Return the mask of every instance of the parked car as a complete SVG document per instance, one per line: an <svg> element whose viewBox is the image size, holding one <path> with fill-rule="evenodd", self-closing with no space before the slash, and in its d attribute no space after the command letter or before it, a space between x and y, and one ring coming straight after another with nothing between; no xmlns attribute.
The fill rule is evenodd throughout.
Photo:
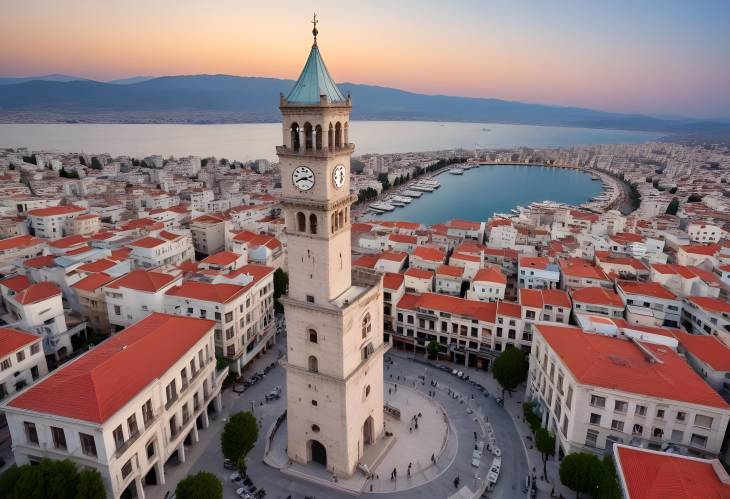
<svg viewBox="0 0 730 499"><path fill-rule="evenodd" d="M239 472L233 472L229 477L230 481L237 483L242 482L242 478Z"/></svg>
<svg viewBox="0 0 730 499"><path fill-rule="evenodd" d="M230 470L237 470L237 467L234 462L229 459L224 459L224 468Z"/></svg>
<svg viewBox="0 0 730 499"><path fill-rule="evenodd" d="M451 372L451 368L445 365L438 365L437 368L442 371L447 372Z"/></svg>

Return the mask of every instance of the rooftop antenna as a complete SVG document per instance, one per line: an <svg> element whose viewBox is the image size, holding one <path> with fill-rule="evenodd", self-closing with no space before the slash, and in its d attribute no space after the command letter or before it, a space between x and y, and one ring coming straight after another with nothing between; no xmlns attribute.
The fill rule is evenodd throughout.
<svg viewBox="0 0 730 499"><path fill-rule="evenodd" d="M317 47L317 36L318 34L317 25L319 21L317 19L316 13L314 13L313 18L314 19L310 22L314 25L312 32L314 39L313 47Z"/></svg>

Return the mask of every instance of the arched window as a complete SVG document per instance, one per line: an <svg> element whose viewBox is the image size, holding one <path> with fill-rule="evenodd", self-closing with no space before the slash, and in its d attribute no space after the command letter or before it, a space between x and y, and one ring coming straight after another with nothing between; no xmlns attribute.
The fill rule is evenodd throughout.
<svg viewBox="0 0 730 499"><path fill-rule="evenodd" d="M310 214L309 220L310 222L310 233L313 234L317 234L317 216L314 214Z"/></svg>
<svg viewBox="0 0 730 499"><path fill-rule="evenodd" d="M317 332L313 329L309 329L308 332L309 341L313 343L318 343L318 339Z"/></svg>
<svg viewBox="0 0 730 499"><path fill-rule="evenodd" d="M337 122L335 126L335 147L338 148L342 147L342 127L340 122Z"/></svg>
<svg viewBox="0 0 730 499"><path fill-rule="evenodd" d="M370 341L367 345L362 348L361 352L362 360L365 360L369 358L374 352L374 347L373 345Z"/></svg>
<svg viewBox="0 0 730 499"><path fill-rule="evenodd" d="M330 149L334 147L334 128L332 124L332 123L329 124L328 133L328 139L327 144Z"/></svg>
<svg viewBox="0 0 730 499"><path fill-rule="evenodd" d="M336 213L332 213L331 218L331 229L333 233L334 233L337 228L337 220Z"/></svg>
<svg viewBox="0 0 730 499"><path fill-rule="evenodd" d="M314 424L311 426L311 430L315 433L318 433L320 431L320 427L316 424Z"/></svg>
<svg viewBox="0 0 730 499"><path fill-rule="evenodd" d="M363 318L362 323L362 338L365 338L370 334L372 326L370 313L368 311Z"/></svg>
<svg viewBox="0 0 730 499"><path fill-rule="evenodd" d="M345 223L348 223L349 221L349 214L350 208L348 207L349 208L345 208Z"/></svg>
<svg viewBox="0 0 730 499"><path fill-rule="evenodd" d="M318 371L318 361L316 357L311 355L308 359L308 371L310 372L317 373Z"/></svg>
<svg viewBox="0 0 730 499"><path fill-rule="evenodd" d="M299 232L305 232L306 230L306 217L304 213L302 212L298 212L297 215L297 228Z"/></svg>
<svg viewBox="0 0 730 499"><path fill-rule="evenodd" d="M338 228L344 227L344 214L342 210L341 209L338 213Z"/></svg>
<svg viewBox="0 0 730 499"><path fill-rule="evenodd" d="M345 145L349 143L348 138L349 140L348 134L349 136L349 131L348 122L345 122L344 127L344 143Z"/></svg>
<svg viewBox="0 0 730 499"><path fill-rule="evenodd" d="M366 399L369 396L371 389L370 385L368 385L365 387L364 396Z"/></svg>
<svg viewBox="0 0 730 499"><path fill-rule="evenodd" d="M292 123L290 131L291 135L291 143L292 149L297 150L300 148L299 133L299 127L297 123L295 122L296 123Z"/></svg>
<svg viewBox="0 0 730 499"><path fill-rule="evenodd" d="M322 129L321 125L317 125L315 128L315 147L318 151L322 149Z"/></svg>
<svg viewBox="0 0 730 499"><path fill-rule="evenodd" d="M313 146L313 142L312 131L313 133L312 125L308 122L306 122L304 126L304 130L305 148L307 150L311 150Z"/></svg>

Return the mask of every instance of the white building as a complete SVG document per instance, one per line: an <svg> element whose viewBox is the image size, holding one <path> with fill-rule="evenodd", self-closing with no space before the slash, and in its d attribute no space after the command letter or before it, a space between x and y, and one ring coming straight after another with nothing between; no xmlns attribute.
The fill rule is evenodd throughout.
<svg viewBox="0 0 730 499"><path fill-rule="evenodd" d="M518 260L518 287L530 289L554 289L558 287L560 280L560 270L558 265L549 262L548 258L542 257L537 257L521 256Z"/></svg>
<svg viewBox="0 0 730 499"><path fill-rule="evenodd" d="M674 445L684 453L715 456L720 452L730 416L730 407L671 347L590 333L571 326L537 325L530 360L527 396L536 403L544 426L556 435L556 443L565 454L582 451L601 453L612 448L614 443L625 443L638 447L659 449L668 444Z"/></svg>
<svg viewBox="0 0 730 499"><path fill-rule="evenodd" d="M132 250L130 258L137 267L150 268L170 264L176 265L188 260L194 260L195 254L190 234L180 234L164 230L160 232L158 237L148 236L133 242L127 246Z"/></svg>
<svg viewBox="0 0 730 499"><path fill-rule="evenodd" d="M165 484L165 462L175 453L180 462L185 462L186 447L199 441L199 425L203 430L209 426L208 411L214 407L220 412L220 388L228 369L218 372L215 368L212 321L155 314L105 341L6 402L3 408L7 418L15 460L18 465L39 463L44 458L71 460L82 468L89 467L100 471L109 497L116 499L129 495L144 499L145 483Z"/></svg>
<svg viewBox="0 0 730 499"><path fill-rule="evenodd" d="M678 327L680 323L682 304L676 295L660 284L653 282L616 281L616 290L626 308L626 318L629 323L642 325L660 327Z"/></svg>
<svg viewBox="0 0 730 499"><path fill-rule="evenodd" d="M695 243L718 243L725 235L725 231L719 226L709 223L694 222L696 223L690 223L687 227L687 232L691 241Z"/></svg>
<svg viewBox="0 0 730 499"><path fill-rule="evenodd" d="M65 205L63 206L53 206L44 208L34 209L27 212L27 217L30 229L32 234L38 237L53 240L69 235L71 227L68 222L79 215L86 213L86 208L72 205Z"/></svg>
<svg viewBox="0 0 730 499"><path fill-rule="evenodd" d="M0 400L21 390L47 374L48 370L45 356L42 347L42 336L31 333L10 328L0 327Z"/></svg>
<svg viewBox="0 0 730 499"><path fill-rule="evenodd" d="M690 332L694 334L703 334L715 336L725 344L730 346L730 304L723 300L717 298L707 297L697 297L692 296L685 298L682 309L682 325Z"/></svg>
<svg viewBox="0 0 730 499"><path fill-rule="evenodd" d="M118 331L141 320L154 312L160 312L164 310L164 295L173 286L181 282L182 275L175 276L160 272L141 270L131 272L111 282L104 286L104 295L106 300L107 312L110 325Z"/></svg>
<svg viewBox="0 0 730 499"><path fill-rule="evenodd" d="M5 274L10 273L15 265L21 265L23 260L43 255L47 246L44 240L28 235L21 235L1 240L0 241L0 272Z"/></svg>
<svg viewBox="0 0 730 499"><path fill-rule="evenodd" d="M471 286L467 293L466 298L472 300L493 302L504 299L507 281L506 277L497 267L490 267L479 270L471 281Z"/></svg>

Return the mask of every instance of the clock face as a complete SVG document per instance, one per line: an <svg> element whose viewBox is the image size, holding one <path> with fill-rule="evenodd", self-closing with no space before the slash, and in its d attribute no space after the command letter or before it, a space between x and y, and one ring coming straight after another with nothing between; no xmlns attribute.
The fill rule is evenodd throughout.
<svg viewBox="0 0 730 499"><path fill-rule="evenodd" d="M293 183L299 190L303 191L307 191L311 189L314 185L315 181L313 171L309 168L304 166L300 166L295 168L292 175L292 179Z"/></svg>
<svg viewBox="0 0 730 499"><path fill-rule="evenodd" d="M341 164L336 166L332 173L332 177L335 187L340 188L344 185L345 181L345 166Z"/></svg>

